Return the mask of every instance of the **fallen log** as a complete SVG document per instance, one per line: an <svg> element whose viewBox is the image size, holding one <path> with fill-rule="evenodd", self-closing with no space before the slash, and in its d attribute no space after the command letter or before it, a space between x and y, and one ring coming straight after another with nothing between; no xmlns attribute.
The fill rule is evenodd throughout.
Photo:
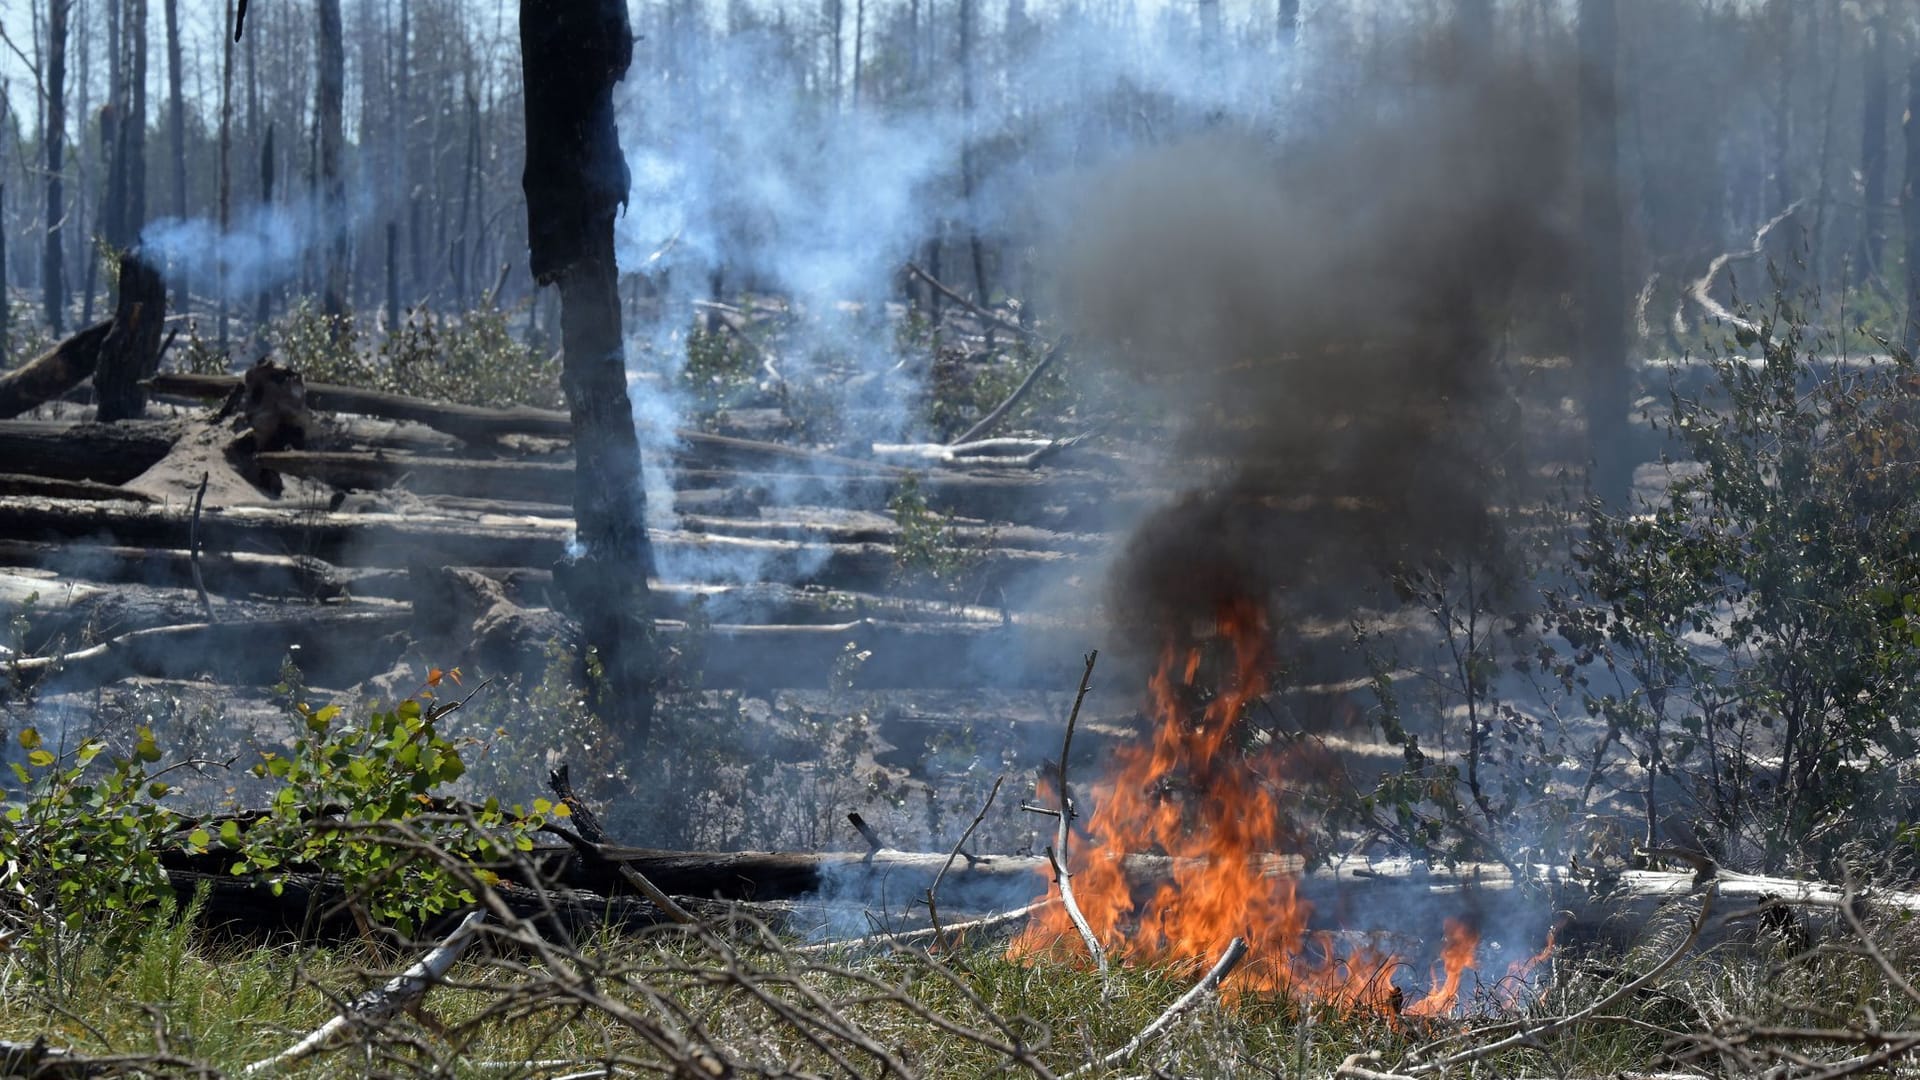
<svg viewBox="0 0 1920 1080"><path fill-rule="evenodd" d="M153 420L103 424L21 420L0 420L0 458L8 472L51 479L121 484L136 477L166 456L183 428L178 422Z"/></svg>
<svg viewBox="0 0 1920 1080"><path fill-rule="evenodd" d="M404 395L322 383L307 383L306 404L315 411L342 412L417 422L474 444L493 444L513 434L571 440L573 423L566 412L519 407L495 408L449 404ZM816 469L838 469L905 474L886 465L804 448L678 428L674 436L695 452L715 461L751 462L780 461ZM239 377L162 373L149 380L153 392L210 400L224 400L239 383Z"/></svg>
<svg viewBox="0 0 1920 1080"><path fill-rule="evenodd" d="M318 609L298 616L259 620L185 624L138 630L60 656L11 658L0 669L10 679L0 680L0 695L53 680L63 688L99 686L127 677L188 678L214 674L227 683L270 684L278 679L283 661L292 655L308 679L327 685L354 685L391 666L392 653L369 646L380 638L404 632L410 620L409 613L389 611L334 611Z"/></svg>
<svg viewBox="0 0 1920 1080"><path fill-rule="evenodd" d="M944 600L773 583L730 585L695 584L657 580L651 583L656 615L665 620L699 619L714 623L806 624L843 622L871 617L904 622L965 622L996 626L1049 621L1035 615ZM337 566L312 556L239 551L202 553L202 570L209 592L221 597L290 597L313 602L351 596L412 601L416 595L409 568L361 568ZM135 584L186 589L193 587L190 556L185 549L0 539L0 572L7 568L49 570L66 580L103 584ZM454 567L473 570L502 583L509 598L526 607L551 604L552 571L517 567Z"/></svg>
<svg viewBox="0 0 1920 1080"><path fill-rule="evenodd" d="M343 452L289 451L258 455L256 460L267 468L349 490L377 490L398 486L425 493L569 504L572 480L570 461L505 461ZM1020 522L1052 522L1070 510L1080 514L1136 498L1115 492L1112 482L1085 476L980 475L934 469L916 478L919 493L931 510L975 519ZM892 473L838 472L829 474L758 472L695 466L669 470L678 491L709 489L736 492L753 504L807 504L868 509L883 509L901 491L901 477Z"/></svg>
<svg viewBox="0 0 1920 1080"><path fill-rule="evenodd" d="M210 593L221 597L265 596L315 601L352 595L405 599L404 575L398 572L341 568L309 556L268 555L255 552L201 553L200 560L204 581ZM182 549L46 542L0 538L0 567L52 570L66 579L97 583L120 584L132 583L161 587L192 588L194 584L189 551Z"/></svg>
<svg viewBox="0 0 1920 1080"><path fill-rule="evenodd" d="M422 514L373 513L359 514L254 506L207 509L200 524L207 548L214 551L301 552L339 565L403 567L420 561L444 565L549 567L563 558L572 533L570 521L534 518L437 518ZM859 589L885 587L895 580L899 567L894 550L882 544L828 544L696 534L682 531L653 530L653 546L662 567L680 568L695 579L744 575ZM72 540L167 548L187 548L190 516L185 506L148 506L0 497L0 536L29 540ZM979 553L965 580L969 589L987 592L1014 584L1020 576L1073 565L1066 556L1049 552L996 549Z"/></svg>
<svg viewBox="0 0 1920 1080"><path fill-rule="evenodd" d="M15 369L0 375L0 419L13 418L44 403L57 399L93 375L103 346L115 323L110 319L89 326L68 337L38 357Z"/></svg>
<svg viewBox="0 0 1920 1080"><path fill-rule="evenodd" d="M146 503L155 502L153 496L112 485L89 480L58 479L14 473L0 473L0 496L28 496L52 499L91 500L119 500Z"/></svg>

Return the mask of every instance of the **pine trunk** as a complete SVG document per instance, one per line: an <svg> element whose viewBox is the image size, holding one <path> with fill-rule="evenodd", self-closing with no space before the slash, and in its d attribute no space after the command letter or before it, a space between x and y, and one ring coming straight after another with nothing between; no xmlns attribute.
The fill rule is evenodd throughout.
<svg viewBox="0 0 1920 1080"><path fill-rule="evenodd" d="M627 197L629 176L619 143L611 95L632 61L632 38L624 0L521 0L520 19L527 145L524 178L533 278L560 287L564 386L574 431L576 539L581 552L556 567L556 577L598 658L604 680L599 706L642 738L652 723L655 675L647 578L655 563L647 536L640 456L627 389L613 234L614 216Z"/></svg>

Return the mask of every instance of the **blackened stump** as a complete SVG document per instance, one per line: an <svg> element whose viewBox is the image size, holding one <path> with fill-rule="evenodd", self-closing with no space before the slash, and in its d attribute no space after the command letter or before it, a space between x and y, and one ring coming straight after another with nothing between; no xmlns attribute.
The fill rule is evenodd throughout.
<svg viewBox="0 0 1920 1080"><path fill-rule="evenodd" d="M563 385L571 412L576 460L574 505L580 553L556 568L556 580L582 626L586 641L597 652L603 678L602 707L642 736L651 723L655 679L647 578L654 566L645 523L640 455L628 396L613 241L614 216L626 202L630 178L618 140L611 94L631 63L632 38L624 0L521 0L520 13L527 147L523 184L528 210L531 269L538 284L559 284L562 304Z"/></svg>

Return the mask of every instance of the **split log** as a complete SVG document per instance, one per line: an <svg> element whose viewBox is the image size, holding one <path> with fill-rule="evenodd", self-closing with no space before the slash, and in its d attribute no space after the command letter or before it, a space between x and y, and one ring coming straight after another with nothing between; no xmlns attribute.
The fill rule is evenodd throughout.
<svg viewBox="0 0 1920 1080"><path fill-rule="evenodd" d="M94 374L103 345L113 327L113 320L106 320L92 325L70 336L42 355L13 370L0 376L0 419L12 418L49 401L57 399Z"/></svg>
<svg viewBox="0 0 1920 1080"><path fill-rule="evenodd" d="M182 429L178 423L163 421L138 421L110 424L16 420L0 421L0 458L8 471L53 479L82 480L118 485L132 479L166 456Z"/></svg>

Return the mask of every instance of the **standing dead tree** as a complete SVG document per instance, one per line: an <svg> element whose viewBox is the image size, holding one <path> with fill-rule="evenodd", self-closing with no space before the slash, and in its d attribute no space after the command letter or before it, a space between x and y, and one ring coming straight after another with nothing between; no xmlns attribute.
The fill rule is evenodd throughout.
<svg viewBox="0 0 1920 1080"><path fill-rule="evenodd" d="M614 216L627 199L630 177L619 145L611 92L630 66L633 41L624 0L521 0L520 15L527 154L523 176L533 277L541 285L558 284L562 307L563 384L571 416L576 461L574 502L579 553L556 567L556 581L580 620L587 643L597 651L604 679L602 704L642 736L652 721L655 673L648 587L654 559L647 535L639 449L627 390L613 233Z"/></svg>

